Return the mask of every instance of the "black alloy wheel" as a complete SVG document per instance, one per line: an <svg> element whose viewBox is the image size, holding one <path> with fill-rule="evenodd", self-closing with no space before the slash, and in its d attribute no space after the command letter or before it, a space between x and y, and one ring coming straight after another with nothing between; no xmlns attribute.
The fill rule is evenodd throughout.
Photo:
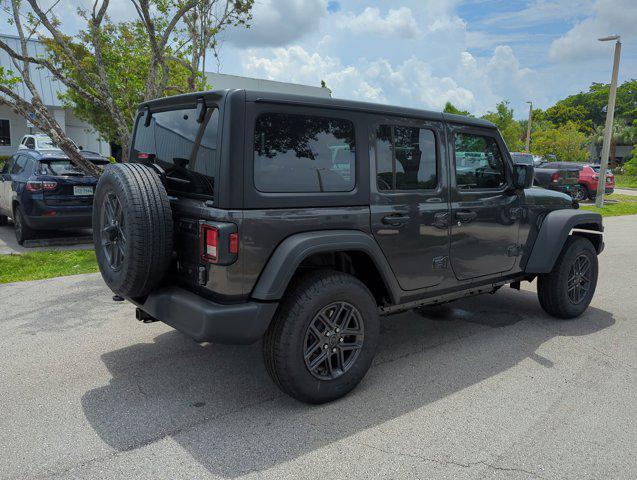
<svg viewBox="0 0 637 480"><path fill-rule="evenodd" d="M591 287L591 263L587 255L579 255L571 267L569 272L567 288L568 297L573 304L579 304L587 295Z"/></svg>
<svg viewBox="0 0 637 480"><path fill-rule="evenodd" d="M124 232L124 217L120 202L114 192L110 192L104 196L101 212L101 245L109 266L115 271L120 270L124 259L126 243L126 236Z"/></svg>
<svg viewBox="0 0 637 480"><path fill-rule="evenodd" d="M364 335L364 325L359 310L348 302L340 301L329 304L320 310L309 324L305 334L303 354L306 366L312 375L320 380L332 380L339 377L349 370L356 361L363 347Z"/></svg>

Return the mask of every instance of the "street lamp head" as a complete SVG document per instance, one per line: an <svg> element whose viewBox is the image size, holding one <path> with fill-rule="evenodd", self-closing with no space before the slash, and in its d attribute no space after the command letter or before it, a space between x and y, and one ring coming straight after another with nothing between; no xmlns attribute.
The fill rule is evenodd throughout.
<svg viewBox="0 0 637 480"><path fill-rule="evenodd" d="M620 37L621 39L620 35L610 35L612 36L603 37L598 39L598 40L603 42L606 41L612 41L616 40L619 41Z"/></svg>

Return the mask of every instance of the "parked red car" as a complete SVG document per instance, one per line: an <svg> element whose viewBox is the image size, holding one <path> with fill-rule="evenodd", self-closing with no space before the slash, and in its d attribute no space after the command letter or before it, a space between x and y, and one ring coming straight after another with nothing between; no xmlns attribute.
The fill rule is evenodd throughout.
<svg viewBox="0 0 637 480"><path fill-rule="evenodd" d="M599 175L600 165L583 165L579 173L579 189L573 193L573 197L577 200L582 201L588 199L592 200L595 198L599 181ZM615 185L614 175L608 170L606 174L605 190L605 194L613 194Z"/></svg>
<svg viewBox="0 0 637 480"><path fill-rule="evenodd" d="M600 166L595 164L588 164L568 162L553 162L550 164L558 168L575 168L579 169L579 176L577 188L574 188L571 193L572 197L578 201L584 201L588 199L594 200L598 186ZM605 194L613 194L615 185L614 175L608 170L606 174Z"/></svg>

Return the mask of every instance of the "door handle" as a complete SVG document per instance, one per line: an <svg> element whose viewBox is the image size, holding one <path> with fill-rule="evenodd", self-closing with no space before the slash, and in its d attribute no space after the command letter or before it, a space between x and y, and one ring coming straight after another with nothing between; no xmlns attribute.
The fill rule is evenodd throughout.
<svg viewBox="0 0 637 480"><path fill-rule="evenodd" d="M393 215L389 215L382 218L382 223L386 225L397 227L403 226L405 224L411 219L408 215L395 214Z"/></svg>
<svg viewBox="0 0 637 480"><path fill-rule="evenodd" d="M473 220L477 217L477 212L473 211L459 211L457 212L456 213L456 218L461 222L469 222Z"/></svg>

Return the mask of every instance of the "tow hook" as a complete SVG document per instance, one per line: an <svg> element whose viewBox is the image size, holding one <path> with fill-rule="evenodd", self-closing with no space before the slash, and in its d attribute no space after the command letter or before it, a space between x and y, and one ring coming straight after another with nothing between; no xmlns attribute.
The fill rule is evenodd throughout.
<svg viewBox="0 0 637 480"><path fill-rule="evenodd" d="M150 323L157 322L158 320L139 308L136 308L136 318L138 321L142 321L144 323Z"/></svg>

